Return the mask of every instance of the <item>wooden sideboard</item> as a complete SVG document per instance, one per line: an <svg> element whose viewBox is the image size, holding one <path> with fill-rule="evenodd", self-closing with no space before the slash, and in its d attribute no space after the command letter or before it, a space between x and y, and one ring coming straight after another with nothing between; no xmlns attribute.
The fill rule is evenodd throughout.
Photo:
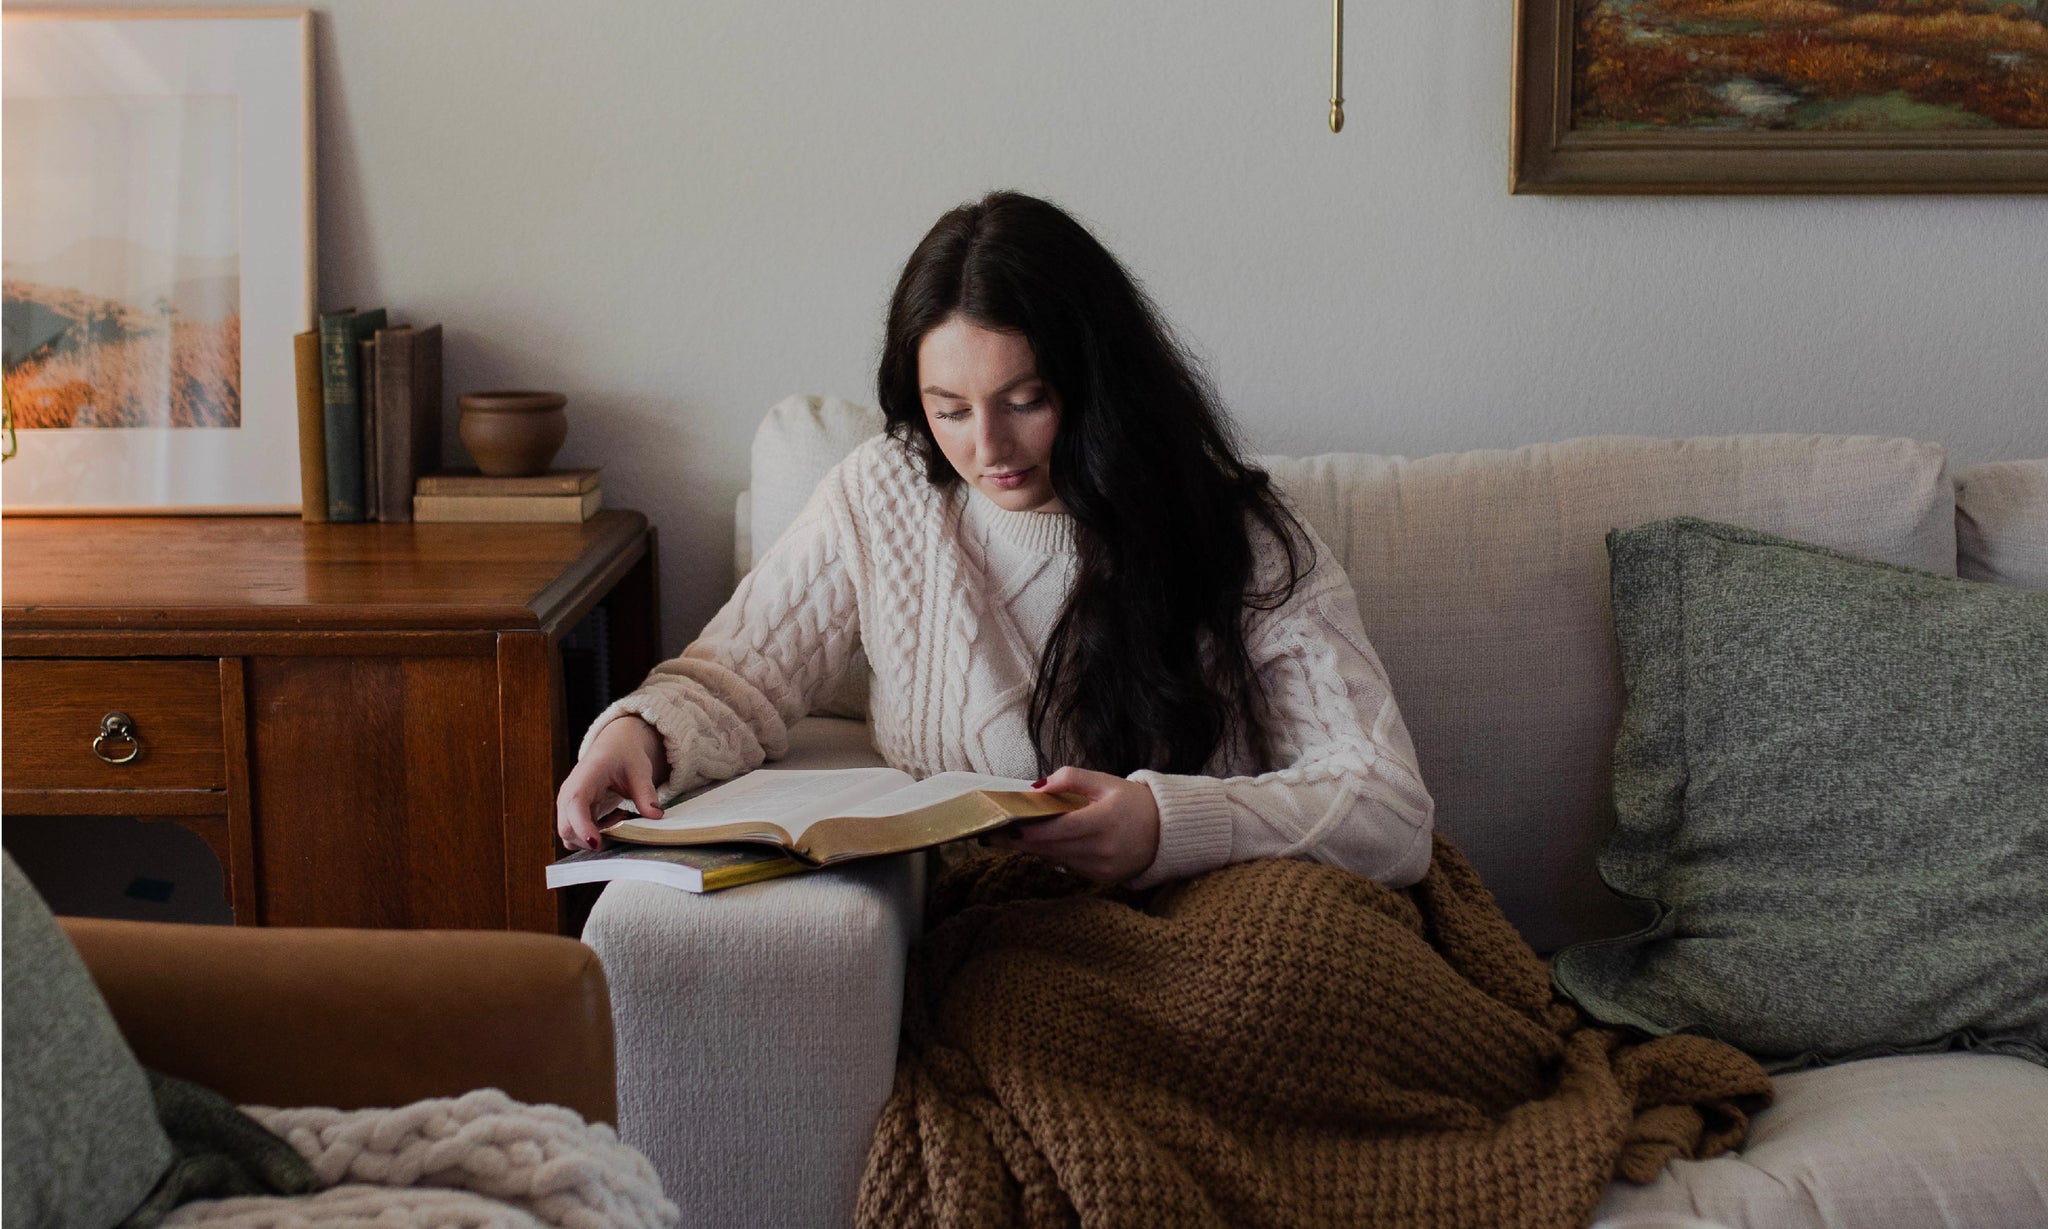
<svg viewBox="0 0 2048 1229"><path fill-rule="evenodd" d="M583 524L308 525L287 517L10 517L0 523L1 627L4 812L56 824L75 814L171 819L200 834L219 858L237 924L558 930L568 919L543 881L555 854L553 794L572 763L578 721L603 697L632 689L659 657L655 533L639 513L606 510Z"/></svg>

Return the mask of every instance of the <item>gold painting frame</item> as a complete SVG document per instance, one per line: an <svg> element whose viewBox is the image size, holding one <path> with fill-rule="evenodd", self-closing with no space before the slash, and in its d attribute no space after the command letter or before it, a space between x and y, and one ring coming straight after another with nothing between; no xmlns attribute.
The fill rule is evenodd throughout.
<svg viewBox="0 0 2048 1229"><path fill-rule="evenodd" d="M1573 88L1578 21L1576 0L1516 0L1510 191L1519 194L1671 194L2036 193L2048 191L2048 127L1921 131L1626 131L1575 127Z"/></svg>

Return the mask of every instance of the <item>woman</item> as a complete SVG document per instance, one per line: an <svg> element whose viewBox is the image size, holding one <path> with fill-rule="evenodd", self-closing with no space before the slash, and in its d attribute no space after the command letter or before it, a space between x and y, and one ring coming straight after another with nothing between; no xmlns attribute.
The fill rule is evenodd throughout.
<svg viewBox="0 0 2048 1229"><path fill-rule="evenodd" d="M1419 880L1430 861L1432 803L1417 774L1412 746L1339 565L1239 452L1213 393L1128 273L1085 229L1051 203L998 192L944 215L912 253L890 304L878 385L889 429L841 462L696 642L598 717L558 798L558 833L570 848L598 847L593 811L613 791L653 815L656 783L685 787L742 773L786 751L788 731L863 644L872 667L871 727L883 758L916 776L956 769L1039 779L1035 788L1085 795L1086 807L991 839L1100 882L1145 887L1261 856L1320 859L1399 888Z"/></svg>

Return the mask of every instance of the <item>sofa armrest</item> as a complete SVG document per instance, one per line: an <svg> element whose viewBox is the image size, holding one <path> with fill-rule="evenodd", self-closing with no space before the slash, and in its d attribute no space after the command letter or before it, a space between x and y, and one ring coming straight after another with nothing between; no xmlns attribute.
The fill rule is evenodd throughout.
<svg viewBox="0 0 2048 1229"><path fill-rule="evenodd" d="M849 1225L873 1127L892 1085L907 950L921 923L925 857L914 853L699 895L639 881L608 884L583 931L606 967L618 1029L620 1134L649 1157L690 1225Z"/></svg>
<svg viewBox="0 0 2048 1229"><path fill-rule="evenodd" d="M391 1106L493 1086L522 1101L566 1105L592 1121L615 1121L612 1030L604 974L592 950L572 940L543 935L499 932L244 928L60 918L132 1049L144 1065L201 1084L240 1104L358 1108Z"/></svg>

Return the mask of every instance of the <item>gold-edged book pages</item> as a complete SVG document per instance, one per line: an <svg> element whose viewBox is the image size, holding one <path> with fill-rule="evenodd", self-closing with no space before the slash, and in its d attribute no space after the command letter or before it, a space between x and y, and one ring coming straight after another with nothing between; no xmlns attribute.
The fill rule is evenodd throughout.
<svg viewBox="0 0 2048 1229"><path fill-rule="evenodd" d="M1086 805L1081 795L1034 792L1027 781L969 773L942 773L920 782L896 769L876 768L832 770L761 770L665 804L662 818L649 820L633 814L605 828L605 835L631 844L688 845L733 841L758 842L780 846L808 864L820 865L925 848L981 834L1015 823L1048 818Z"/></svg>

